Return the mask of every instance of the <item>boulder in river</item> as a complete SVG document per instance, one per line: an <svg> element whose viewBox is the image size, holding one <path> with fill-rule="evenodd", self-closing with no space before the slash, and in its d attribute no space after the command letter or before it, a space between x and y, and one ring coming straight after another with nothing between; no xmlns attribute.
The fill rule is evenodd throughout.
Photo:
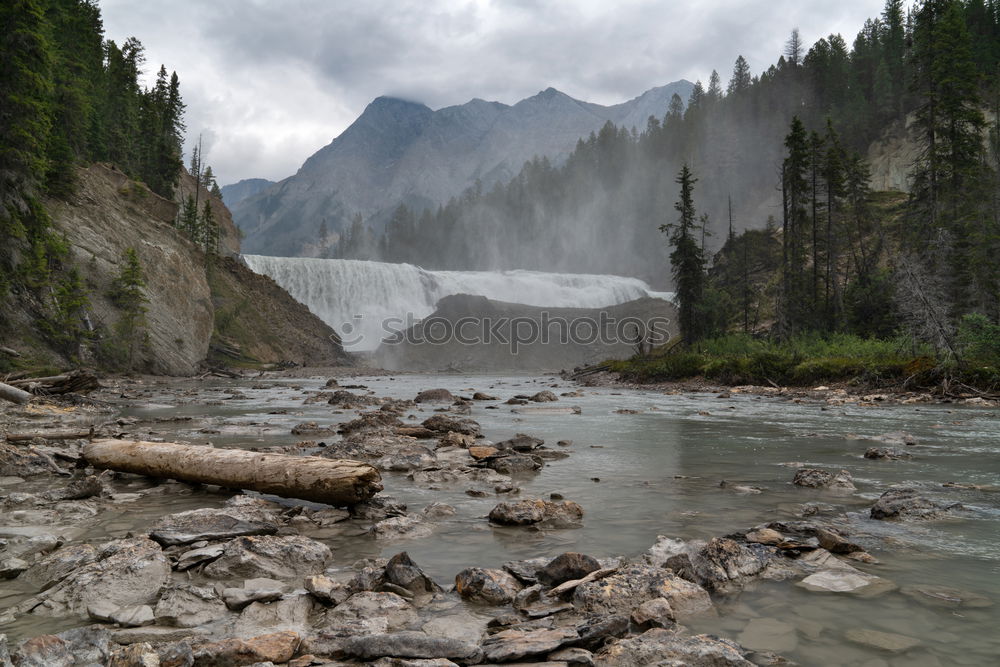
<svg viewBox="0 0 1000 667"><path fill-rule="evenodd" d="M543 390L531 396L529 400L540 403L545 402L553 402L558 401L558 397L551 391L547 390Z"/></svg>
<svg viewBox="0 0 1000 667"><path fill-rule="evenodd" d="M466 568L455 576L455 589L464 599L494 605L501 605L510 603L521 589L521 584L511 575L503 570L479 568Z"/></svg>
<svg viewBox="0 0 1000 667"><path fill-rule="evenodd" d="M565 528L578 527L581 523L583 515L583 508L575 502L569 501L554 502L537 499L527 499L522 501L501 503L494 507L489 516L490 521L498 525L513 526L525 526L529 525L550 528Z"/></svg>
<svg viewBox="0 0 1000 667"><path fill-rule="evenodd" d="M920 495L918 489L907 487L889 488L882 494L871 509L870 513L871 519L886 520L914 520L939 518L951 510L961 508L961 504L955 503L947 505L933 501Z"/></svg>
<svg viewBox="0 0 1000 667"><path fill-rule="evenodd" d="M544 445L544 440L520 433L518 433L512 438L499 442L494 445L498 450L512 450L523 453L528 453Z"/></svg>
<svg viewBox="0 0 1000 667"><path fill-rule="evenodd" d="M486 459L486 466L499 473L505 475L509 475L536 471L544 467L544 462L540 457L524 454L511 454L507 455L495 456Z"/></svg>
<svg viewBox="0 0 1000 667"><path fill-rule="evenodd" d="M401 552L392 557L387 564L385 570L385 577L388 582L405 589L415 594L434 593L441 591L440 587L422 571L406 552Z"/></svg>
<svg viewBox="0 0 1000 667"><path fill-rule="evenodd" d="M776 550L772 547L756 543L742 544L728 538L714 538L695 551L677 555L667 560L666 566L675 570L679 576L699 584L710 590L724 589L729 583L738 583L761 574L777 557Z"/></svg>
<svg viewBox="0 0 1000 667"><path fill-rule="evenodd" d="M439 414L422 421L422 426L435 433L445 434L449 432L455 432L475 437L479 437L481 433L480 425L475 421L471 419L461 419Z"/></svg>
<svg viewBox="0 0 1000 667"><path fill-rule="evenodd" d="M797 470L793 479L793 484L810 488L822 488L834 490L851 491L856 490L851 474L845 470L834 473L829 471L812 468L802 468Z"/></svg>
<svg viewBox="0 0 1000 667"><path fill-rule="evenodd" d="M570 580L581 579L588 574L601 568L600 562L588 555L572 552L567 552L558 556L536 571L536 576L538 581L549 586L555 586Z"/></svg>
<svg viewBox="0 0 1000 667"><path fill-rule="evenodd" d="M894 460L904 460L911 459L912 455L905 450L895 447L871 447L866 450L863 457L869 459Z"/></svg>
<svg viewBox="0 0 1000 667"><path fill-rule="evenodd" d="M629 615L643 603L661 597L667 600L677 617L681 618L709 611L714 607L708 593L704 588L674 574L671 570L640 563L623 566L619 571L603 578L579 585L574 592L572 601L579 611L588 613Z"/></svg>
<svg viewBox="0 0 1000 667"><path fill-rule="evenodd" d="M205 568L204 575L217 579L242 579L260 577L276 579L297 579L306 575L322 572L332 557L332 553L326 545L311 539L297 536L252 536L236 538L227 544L222 555Z"/></svg>
<svg viewBox="0 0 1000 667"><path fill-rule="evenodd" d="M202 540L226 539L246 535L266 535L276 533L282 522L278 506L269 502L244 496L236 496L221 508L204 508L181 512L165 516L156 522L150 532L150 537L160 543L166 545L187 544Z"/></svg>
<svg viewBox="0 0 1000 667"><path fill-rule="evenodd" d="M424 390L418 393L414 400L417 403L454 403L455 397L449 390L442 388Z"/></svg>

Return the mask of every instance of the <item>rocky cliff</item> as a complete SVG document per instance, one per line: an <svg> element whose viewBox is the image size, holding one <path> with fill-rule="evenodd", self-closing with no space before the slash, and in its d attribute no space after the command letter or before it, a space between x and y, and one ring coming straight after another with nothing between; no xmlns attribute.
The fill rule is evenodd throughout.
<svg viewBox="0 0 1000 667"><path fill-rule="evenodd" d="M296 174L234 204L234 220L245 233L244 250L251 253L292 256L307 255L313 248L323 222L332 234L344 229L356 212L378 227L400 203L419 209L445 202L479 180L485 187L512 178L533 156L546 156L556 164L572 151L578 141L610 120L619 126L644 128L650 114L662 118L674 93L687 100L693 86L685 80L650 90L635 99L611 107L579 101L551 87L514 105L475 99L467 103L433 111L423 104L387 97L376 98L347 130L308 159Z"/></svg>
<svg viewBox="0 0 1000 667"><path fill-rule="evenodd" d="M246 363L274 363L286 361L323 365L350 363L333 331L268 278L254 274L230 257L209 263L202 251L174 227L179 204L159 196L113 167L99 164L78 171L78 186L71 198L45 202L55 231L65 238L69 251L67 264L78 268L85 281L89 301L84 325L95 335L82 354L81 362L99 365L102 359L96 353L122 314L108 295L122 268L126 249L135 249L144 274L147 342L133 363L136 370L167 375L194 375L210 355L227 364L238 360L216 355L219 349L238 350L239 361ZM37 362L60 366L68 363L49 346L37 323L39 305L23 302L4 315L3 344L22 351ZM208 199L222 227L224 251L239 253L239 238L222 200ZM193 189L193 178L182 176L178 197Z"/></svg>

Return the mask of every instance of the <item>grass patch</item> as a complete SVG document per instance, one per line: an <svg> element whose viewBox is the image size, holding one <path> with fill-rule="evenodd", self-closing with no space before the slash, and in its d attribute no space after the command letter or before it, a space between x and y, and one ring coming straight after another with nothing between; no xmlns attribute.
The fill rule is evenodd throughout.
<svg viewBox="0 0 1000 667"><path fill-rule="evenodd" d="M733 334L703 341L691 347L657 350L652 355L611 362L610 368L630 379L642 382L680 380L699 376L726 384L775 384L791 386L805 386L827 382L856 382L876 385L903 381L917 372L924 372L927 361L932 358L931 351L902 339L871 339L845 334L837 334L826 336L806 335L782 342L757 338L742 334Z"/></svg>

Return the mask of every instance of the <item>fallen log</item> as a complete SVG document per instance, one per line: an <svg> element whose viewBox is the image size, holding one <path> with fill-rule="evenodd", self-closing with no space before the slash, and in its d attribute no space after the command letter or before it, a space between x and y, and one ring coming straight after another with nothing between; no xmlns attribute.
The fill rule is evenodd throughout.
<svg viewBox="0 0 1000 667"><path fill-rule="evenodd" d="M59 440L82 439L92 438L95 434L95 430L92 426L88 431L60 432L9 433L5 436L8 442L19 442L30 441L36 438L41 438L47 440Z"/></svg>
<svg viewBox="0 0 1000 667"><path fill-rule="evenodd" d="M8 381L11 385L24 389L34 394L45 395L53 395L71 393L85 393L91 390L101 388L98 379L92 372L80 369L62 375L32 378L26 378Z"/></svg>
<svg viewBox="0 0 1000 667"><path fill-rule="evenodd" d="M21 356L20 353L13 349L5 346L0 346L0 353L2 353L16 358Z"/></svg>
<svg viewBox="0 0 1000 667"><path fill-rule="evenodd" d="M369 499L383 488L378 470L362 462L255 452L239 449L220 449L171 443L101 439L85 444L82 455L94 467L149 476L242 489L339 506L353 505Z"/></svg>
<svg viewBox="0 0 1000 667"><path fill-rule="evenodd" d="M31 400L32 394L19 388L4 383L0 383L0 398L17 404L24 404Z"/></svg>

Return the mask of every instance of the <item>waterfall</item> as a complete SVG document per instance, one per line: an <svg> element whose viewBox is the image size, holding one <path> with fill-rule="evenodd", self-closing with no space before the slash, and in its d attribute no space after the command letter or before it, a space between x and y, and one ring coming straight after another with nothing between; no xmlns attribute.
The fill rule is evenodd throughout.
<svg viewBox="0 0 1000 667"><path fill-rule="evenodd" d="M242 255L251 270L270 277L342 336L345 348L354 351L374 350L387 333L383 324L392 320L395 331L431 315L439 298L460 293L484 296L490 299L533 306L596 308L614 305L648 296L671 300L673 293L653 291L644 281L634 278L606 275L552 273L522 270L502 271L429 271L413 265L356 260L301 258Z"/></svg>

